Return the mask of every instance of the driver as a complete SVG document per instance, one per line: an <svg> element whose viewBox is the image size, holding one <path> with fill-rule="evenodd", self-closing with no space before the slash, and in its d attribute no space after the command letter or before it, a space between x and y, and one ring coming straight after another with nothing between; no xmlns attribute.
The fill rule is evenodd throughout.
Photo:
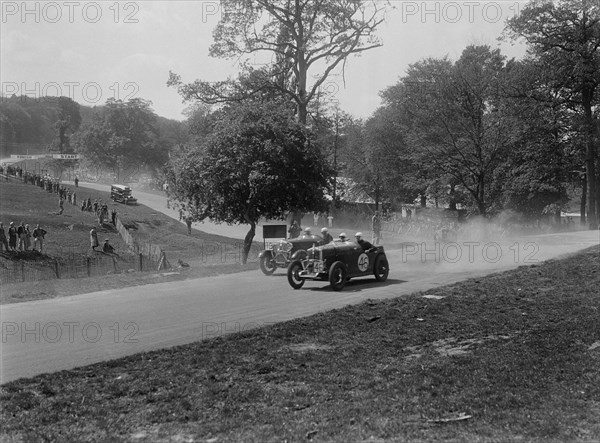
<svg viewBox="0 0 600 443"><path fill-rule="evenodd" d="M362 239L363 234L361 233L363 232L357 232L355 235L356 242L362 247L363 251L367 252L368 251L373 249L374 248L372 244L371 243L367 241Z"/></svg>
<svg viewBox="0 0 600 443"><path fill-rule="evenodd" d="M306 239L313 238L312 232L310 227L306 227L304 230L302 237L302 239Z"/></svg>
<svg viewBox="0 0 600 443"><path fill-rule="evenodd" d="M339 241L344 242L348 241L348 240L345 233L341 233L340 235L339 233Z"/></svg>
<svg viewBox="0 0 600 443"><path fill-rule="evenodd" d="M333 241L333 237L331 235L328 230L329 229L325 227L321 229L322 237L323 237L322 244L327 244Z"/></svg>

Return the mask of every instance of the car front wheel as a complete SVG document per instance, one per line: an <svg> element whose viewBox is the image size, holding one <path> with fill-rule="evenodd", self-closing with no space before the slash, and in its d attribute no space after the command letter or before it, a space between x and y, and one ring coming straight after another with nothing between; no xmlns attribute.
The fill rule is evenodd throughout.
<svg viewBox="0 0 600 443"><path fill-rule="evenodd" d="M300 278L299 274L303 269L302 263L299 261L293 261L288 267L287 276L289 284L295 289L300 289L304 285L305 281L304 279Z"/></svg>
<svg viewBox="0 0 600 443"><path fill-rule="evenodd" d="M276 265L270 256L266 255L262 257L261 258L259 264L261 271L266 275L272 275L276 269Z"/></svg>
<svg viewBox="0 0 600 443"><path fill-rule="evenodd" d="M377 281L383 282L387 279L389 272L389 265L387 259L384 255L380 255L376 257L374 265L374 275Z"/></svg>
<svg viewBox="0 0 600 443"><path fill-rule="evenodd" d="M329 271L329 281L332 288L336 291L342 290L346 283L347 279L347 272L346 267L343 262L338 261L338 262L333 263Z"/></svg>

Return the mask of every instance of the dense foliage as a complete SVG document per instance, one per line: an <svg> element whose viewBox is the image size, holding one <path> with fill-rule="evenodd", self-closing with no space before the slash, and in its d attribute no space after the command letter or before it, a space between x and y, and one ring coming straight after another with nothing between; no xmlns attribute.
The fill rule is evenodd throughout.
<svg viewBox="0 0 600 443"><path fill-rule="evenodd" d="M169 186L169 195L192 219L199 220L207 217L216 222L249 224L250 229L245 239L243 258L245 263L255 233L256 225L261 218L274 219L283 219L290 210L301 211L323 210L326 206L325 193L332 173L313 137L304 125L299 124L286 104L274 102L262 103L241 104L219 111L212 133L205 138L201 145L188 145L173 153L165 172Z"/></svg>

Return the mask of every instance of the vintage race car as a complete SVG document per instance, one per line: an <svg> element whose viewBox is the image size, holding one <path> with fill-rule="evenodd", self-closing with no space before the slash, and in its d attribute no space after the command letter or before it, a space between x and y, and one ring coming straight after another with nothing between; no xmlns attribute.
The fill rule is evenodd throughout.
<svg viewBox="0 0 600 443"><path fill-rule="evenodd" d="M328 281L333 289L337 291L342 289L350 278L373 275L377 281L383 282L387 279L389 272L389 265L383 246L375 246L366 252L358 243L351 241L336 241L328 244L308 249L306 258L292 261L289 265L287 275L289 284L295 289L300 289L307 279L313 280Z"/></svg>
<svg viewBox="0 0 600 443"><path fill-rule="evenodd" d="M303 235L293 239L283 240L273 243L270 247L259 254L259 263L261 271L266 275L272 275L277 268L287 268L291 261L304 259L307 255L307 249L322 243L322 237L315 235Z"/></svg>

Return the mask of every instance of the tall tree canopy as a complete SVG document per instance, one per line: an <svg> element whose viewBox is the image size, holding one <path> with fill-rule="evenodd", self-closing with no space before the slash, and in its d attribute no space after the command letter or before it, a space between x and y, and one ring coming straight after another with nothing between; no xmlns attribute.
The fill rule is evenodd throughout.
<svg viewBox="0 0 600 443"><path fill-rule="evenodd" d="M300 211L314 211L323 210L327 204L325 197L331 171L309 131L295 120L287 105L280 103L253 103L238 104L220 111L213 131L204 141L203 145L185 147L173 154L165 172L169 186L169 197L176 201L195 221L207 217L217 222L248 224L250 228L245 238L242 259L246 262L259 220L263 217L270 219L282 219L291 208Z"/></svg>
<svg viewBox="0 0 600 443"><path fill-rule="evenodd" d="M511 38L523 38L528 46L528 58L539 67L540 78L536 85L532 88L531 95L537 99L552 102L575 113L572 123L581 136L583 156L585 160L585 177L587 182L588 218L591 227L597 228L600 217L600 182L598 162L598 126L600 95L600 5L597 0L564 0L549 2L539 0L530 2L519 15L508 21L506 32Z"/></svg>
<svg viewBox="0 0 600 443"><path fill-rule="evenodd" d="M163 166L167 159L167 149L159 143L159 132L157 128L157 117L151 108L151 102L138 98L125 102L113 99L108 100L105 106L99 109L90 120L84 124L74 138L74 144L77 151L83 154L88 162L98 167L112 168L119 176L119 172L145 167L155 170Z"/></svg>
<svg viewBox="0 0 600 443"><path fill-rule="evenodd" d="M214 32L214 42L210 49L210 56L233 58L270 55L271 60L267 67L260 69L247 68L242 81L227 80L214 83L199 80L185 85L178 74L170 73L169 85L176 87L185 100L199 100L206 103L218 103L242 99L269 90L294 102L296 106L298 122L307 124L308 106L318 93L319 89L334 70L345 63L349 55L357 54L382 45L375 35L376 28L384 19L386 4L373 0L221 0L222 17Z"/></svg>
<svg viewBox="0 0 600 443"><path fill-rule="evenodd" d="M80 105L68 97L58 97L57 101L58 103L58 118L54 125L57 132L57 137L53 143L50 150L62 153L72 153L73 151L70 145L70 138L72 134L78 130L82 120L80 112Z"/></svg>
<svg viewBox="0 0 600 443"><path fill-rule="evenodd" d="M502 103L500 92L505 70L505 60L498 50L492 50L486 46L469 46L463 52L459 60L453 63L447 59L427 59L411 65L406 76L397 84L384 90L382 94L384 106L395 109L407 142L413 152L411 160L421 168L429 170L430 176L439 177L446 176L450 185L459 185L469 194L473 204L482 215L486 215L494 203L491 184L494 176L493 172L503 159L507 149L512 142L509 122L501 118Z"/></svg>

